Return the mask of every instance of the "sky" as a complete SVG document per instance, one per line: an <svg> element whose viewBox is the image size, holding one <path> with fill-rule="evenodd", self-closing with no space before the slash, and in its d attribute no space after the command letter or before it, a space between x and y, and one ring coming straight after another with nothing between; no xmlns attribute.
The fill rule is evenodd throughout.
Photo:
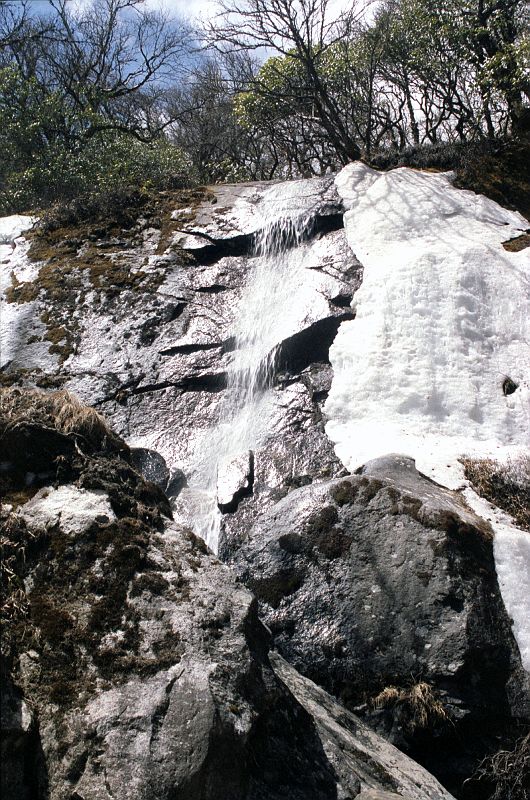
<svg viewBox="0 0 530 800"><path fill-rule="evenodd" d="M191 20L211 18L217 12L217 4L216 0L146 0L145 5L154 8L161 8L166 10L171 13ZM333 17L352 5L352 0L330 0L328 8L329 19L331 20ZM29 0L32 5L36 8L43 8L48 4L48 0ZM77 5L82 7L90 4L94 0L71 0ZM7 0L15 5L18 0Z"/></svg>
<svg viewBox="0 0 530 800"><path fill-rule="evenodd" d="M217 5L216 0L146 0L146 5L157 8L163 8L178 15L191 19L203 17L207 18L215 14ZM338 13L352 4L350 0L330 0L329 7L330 18L336 13ZM87 5L92 0L75 0L80 5ZM33 0L34 3L43 4L47 0Z"/></svg>
<svg viewBox="0 0 530 800"><path fill-rule="evenodd" d="M179 13L188 17L193 17L215 13L216 5L215 0L147 0L151 5L162 6L168 9ZM345 8L352 5L351 0L330 0L329 7L330 19L334 13L338 13Z"/></svg>

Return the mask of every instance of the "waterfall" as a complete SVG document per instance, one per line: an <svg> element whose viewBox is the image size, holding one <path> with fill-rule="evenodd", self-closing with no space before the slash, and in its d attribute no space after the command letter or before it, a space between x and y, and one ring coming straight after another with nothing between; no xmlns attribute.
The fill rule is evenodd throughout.
<svg viewBox="0 0 530 800"><path fill-rule="evenodd" d="M278 345L295 330L296 302L302 281L304 248L299 247L311 232L312 218L305 214L294 218L271 218L256 235L253 248L254 267L241 301L234 332L235 348L232 362L228 374L227 394L229 398L221 424L230 428L223 433L225 456L235 455L244 448L249 448L256 444L257 425L253 415L258 409L263 395L270 387L275 377Z"/></svg>
<svg viewBox="0 0 530 800"><path fill-rule="evenodd" d="M249 454L264 443L271 432L272 418L271 388L276 372L278 348L282 341L295 332L304 318L306 304L300 301L304 291L304 263L306 252L305 242L313 233L315 214L306 208L302 213L299 193L289 194L283 185L272 187L264 196L260 205L260 228L254 236L251 258L252 267L237 310L232 333L235 345L227 376L227 386L222 400L216 427L208 432L204 447L190 473L189 487L182 496L182 508L189 524L207 543L216 552L222 517L217 500L218 471L225 469L238 457L249 460ZM291 185L297 189L297 181Z"/></svg>

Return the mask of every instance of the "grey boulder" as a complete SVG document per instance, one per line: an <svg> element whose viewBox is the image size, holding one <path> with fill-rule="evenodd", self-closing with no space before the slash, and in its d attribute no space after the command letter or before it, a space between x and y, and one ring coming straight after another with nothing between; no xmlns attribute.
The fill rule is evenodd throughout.
<svg viewBox="0 0 530 800"><path fill-rule="evenodd" d="M454 792L472 774L479 760L499 745L514 739L530 718L528 682L498 589L492 550L492 533L488 525L467 508L457 494L442 488L416 471L413 461L398 455L368 463L360 474L296 489L259 516L242 545L237 539L225 544L238 575L259 599L262 618L273 633L278 650L296 669L336 696L351 709L357 709L380 732L423 763ZM409 701L419 684L434 702L421 725Z"/></svg>

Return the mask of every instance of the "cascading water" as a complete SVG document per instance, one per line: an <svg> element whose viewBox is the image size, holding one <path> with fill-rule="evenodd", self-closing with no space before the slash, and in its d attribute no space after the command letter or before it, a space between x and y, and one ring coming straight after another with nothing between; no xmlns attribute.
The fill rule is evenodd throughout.
<svg viewBox="0 0 530 800"><path fill-rule="evenodd" d="M263 445L271 431L273 419L270 387L274 379L279 344L297 330L304 318L306 305L301 299L305 289L303 276L306 251L304 244L311 234L316 216L309 210L300 214L300 198L285 193L285 186L272 187L262 200L260 211L262 225L254 237L253 268L241 297L233 332L235 347L227 377L227 386L216 427L208 432L207 443L190 472L189 487L181 499L187 521L212 549L216 552L222 517L217 500L218 472L236 459Z"/></svg>
<svg viewBox="0 0 530 800"><path fill-rule="evenodd" d="M267 223L255 237L254 251L256 262L241 303L235 330L235 352L228 375L228 388L229 403L225 410L227 416L221 419L225 456L233 455L256 444L256 435L259 427L255 415L261 400L274 379L278 346L282 340L291 334L296 313L296 301L302 279L304 249L299 247L309 235L312 225L312 217L301 216L296 218L276 218Z"/></svg>

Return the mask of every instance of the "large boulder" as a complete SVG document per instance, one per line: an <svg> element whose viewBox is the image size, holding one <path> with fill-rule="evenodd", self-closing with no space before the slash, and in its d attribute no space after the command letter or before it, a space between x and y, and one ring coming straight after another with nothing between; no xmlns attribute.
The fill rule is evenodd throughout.
<svg viewBox="0 0 530 800"><path fill-rule="evenodd" d="M355 797L359 800L394 800L399 797L422 800L440 797L440 785L433 779L427 777L424 769L378 735L357 716L348 711L332 697L307 678L303 677L277 653L273 653L270 658L275 671L296 698L313 719L325 753L339 780L338 798Z"/></svg>
<svg viewBox="0 0 530 800"><path fill-rule="evenodd" d="M467 508L456 493L444 489L417 472L411 459L395 456L369 463L358 475L295 489L258 518L242 546L234 539L230 557L241 578L258 596L263 619L273 633L279 652L298 670L341 699L349 708L361 711L371 723L423 763L454 791L460 791L463 779L469 777L481 757L517 735L519 725L529 721L528 675L524 672L497 585L489 525ZM481 796L468 786L462 796Z"/></svg>

